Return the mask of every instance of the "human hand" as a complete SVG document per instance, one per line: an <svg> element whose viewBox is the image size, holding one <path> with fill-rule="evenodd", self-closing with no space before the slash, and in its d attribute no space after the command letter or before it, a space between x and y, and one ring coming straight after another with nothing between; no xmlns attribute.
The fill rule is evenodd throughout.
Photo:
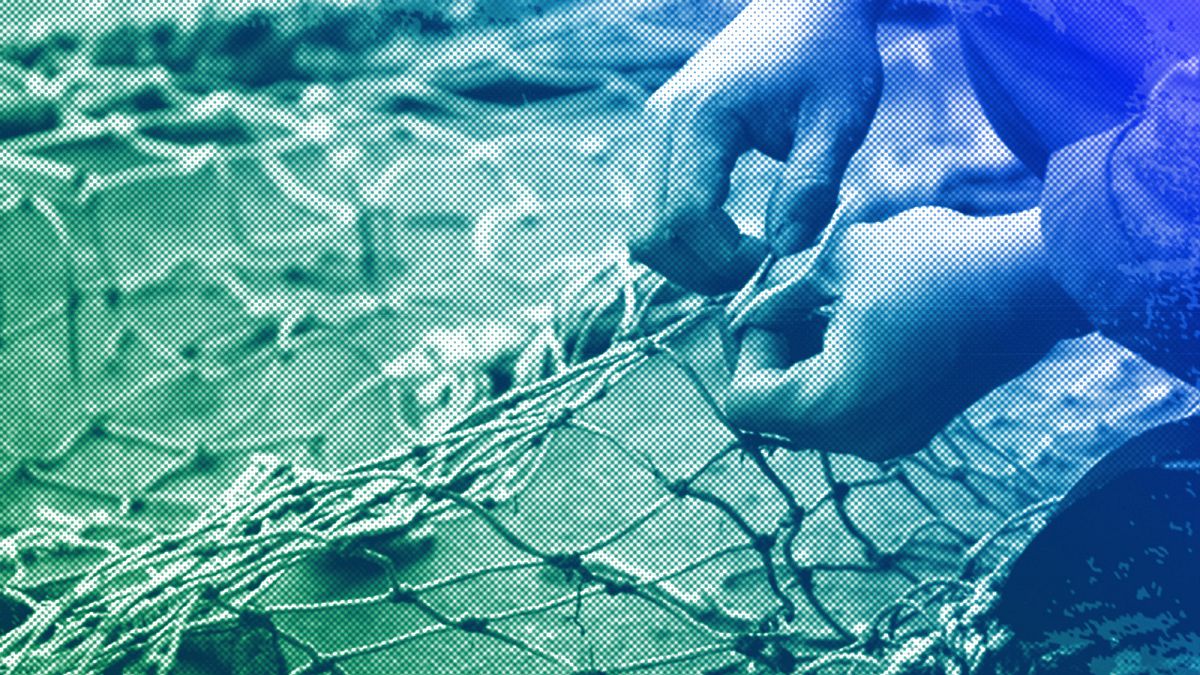
<svg viewBox="0 0 1200 675"><path fill-rule="evenodd" d="M1037 210L993 218L973 218L946 209L924 208L908 211L882 223L852 225L829 247L791 259L794 268L819 277L826 295L815 309L803 293L775 307L790 308L796 318L772 331L752 327L743 333L726 413L740 428L785 436L799 446L854 454L877 462L920 450L936 432L978 398L1037 362L1057 340L1086 332L1089 326L1078 308L1049 276L1041 242Z"/></svg>
<svg viewBox="0 0 1200 675"><path fill-rule="evenodd" d="M874 20L878 3L871 0L844 2L786 2L782 0L756 0L651 98L647 106L653 129L653 142L645 173L647 225L630 240L631 255L677 283L709 295L738 289L767 254L761 241L741 234L721 208L728 192L730 174L739 155L754 148L787 163L772 194L767 215L766 238L777 255L787 255L808 246L829 222L846 165L866 134L877 103L881 84L881 64L874 37Z"/></svg>

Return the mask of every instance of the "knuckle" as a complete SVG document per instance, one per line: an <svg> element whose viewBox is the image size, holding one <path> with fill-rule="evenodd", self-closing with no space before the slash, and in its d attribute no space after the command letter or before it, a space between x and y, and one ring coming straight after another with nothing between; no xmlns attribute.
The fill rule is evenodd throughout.
<svg viewBox="0 0 1200 675"><path fill-rule="evenodd" d="M648 263L657 258L664 248L664 239L661 235L661 228L657 222L648 230L632 233L627 240L627 245L631 258L639 262Z"/></svg>

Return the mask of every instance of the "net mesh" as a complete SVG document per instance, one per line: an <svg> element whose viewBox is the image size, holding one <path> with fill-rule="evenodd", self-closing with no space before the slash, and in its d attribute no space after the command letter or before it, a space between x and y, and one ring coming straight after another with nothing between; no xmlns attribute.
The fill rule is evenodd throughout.
<svg viewBox="0 0 1200 675"><path fill-rule="evenodd" d="M8 142L2 164L11 187L3 202L3 376L5 380L3 603L0 666L10 672L783 672L896 672L946 662L970 671L1005 634L986 617L998 571L1054 507L1056 491L963 416L917 456L880 465L793 447L729 427L718 404L727 383L715 331L721 301L680 296L648 272L617 259L589 256L540 281L579 277L551 317L530 319L534 342L503 364L513 381L501 387L473 360L416 344L414 324L471 319L430 309L448 294L483 306L510 270L481 279L420 277L424 295L396 292L395 236L414 246L440 242L445 230L421 223L460 219L473 223L473 255L499 259L498 240L527 237L526 250L570 221L632 217L626 167L607 153L628 114L610 111L603 134L591 118L555 133L528 130L489 110L503 132L484 139L459 117L442 120L428 111L475 104L425 86L397 80L397 96L429 106L424 115L312 114L295 118L262 100L225 94L199 99L170 114L110 118ZM587 194L569 194L567 170L590 176ZM521 112L543 126L563 110L531 107ZM444 413L435 421L412 410L423 400Z"/></svg>

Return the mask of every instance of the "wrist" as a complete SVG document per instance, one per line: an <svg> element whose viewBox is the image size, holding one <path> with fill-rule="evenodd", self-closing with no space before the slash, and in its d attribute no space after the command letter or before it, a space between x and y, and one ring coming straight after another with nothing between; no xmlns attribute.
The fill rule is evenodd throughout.
<svg viewBox="0 0 1200 675"><path fill-rule="evenodd" d="M1042 236L1040 210L1034 209L1016 218L1013 241L1018 243L1012 250L1018 253L1015 266L1019 277L1011 301L1015 311L1024 315L1027 320L1039 325L1055 339L1063 339L1079 336L1091 330L1091 324L1079 303L1068 293L1054 276L1051 254Z"/></svg>

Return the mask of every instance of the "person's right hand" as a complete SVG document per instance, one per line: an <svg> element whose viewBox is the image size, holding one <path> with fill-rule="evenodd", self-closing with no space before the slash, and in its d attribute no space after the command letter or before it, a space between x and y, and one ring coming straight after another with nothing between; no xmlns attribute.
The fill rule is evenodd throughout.
<svg viewBox="0 0 1200 675"><path fill-rule="evenodd" d="M876 0L756 0L654 95L647 104L653 128L653 145L644 179L648 223L630 239L631 256L682 286L710 295L735 290L746 282L767 252L761 240L743 235L721 208L728 193L730 174L739 155L754 148L786 164L767 207L766 239L776 255L789 255L810 245L831 220L844 170L867 132L879 97L882 73L875 37Z"/></svg>
<svg viewBox="0 0 1200 675"><path fill-rule="evenodd" d="M767 331L751 326L739 336L737 362L726 404L727 419L737 428L786 437L794 447L826 450L881 461L916 452L957 415L988 392L1032 366L1060 339L1080 336L1091 328L1079 307L1050 276L1049 257L1042 242L1040 210L979 219L943 208L927 207L906 211L883 222L847 225L816 257L807 251L774 267L776 272L791 271L804 288L820 288L827 298L816 308L807 290L797 295L781 292L773 309L780 321L791 312L791 327Z"/></svg>

